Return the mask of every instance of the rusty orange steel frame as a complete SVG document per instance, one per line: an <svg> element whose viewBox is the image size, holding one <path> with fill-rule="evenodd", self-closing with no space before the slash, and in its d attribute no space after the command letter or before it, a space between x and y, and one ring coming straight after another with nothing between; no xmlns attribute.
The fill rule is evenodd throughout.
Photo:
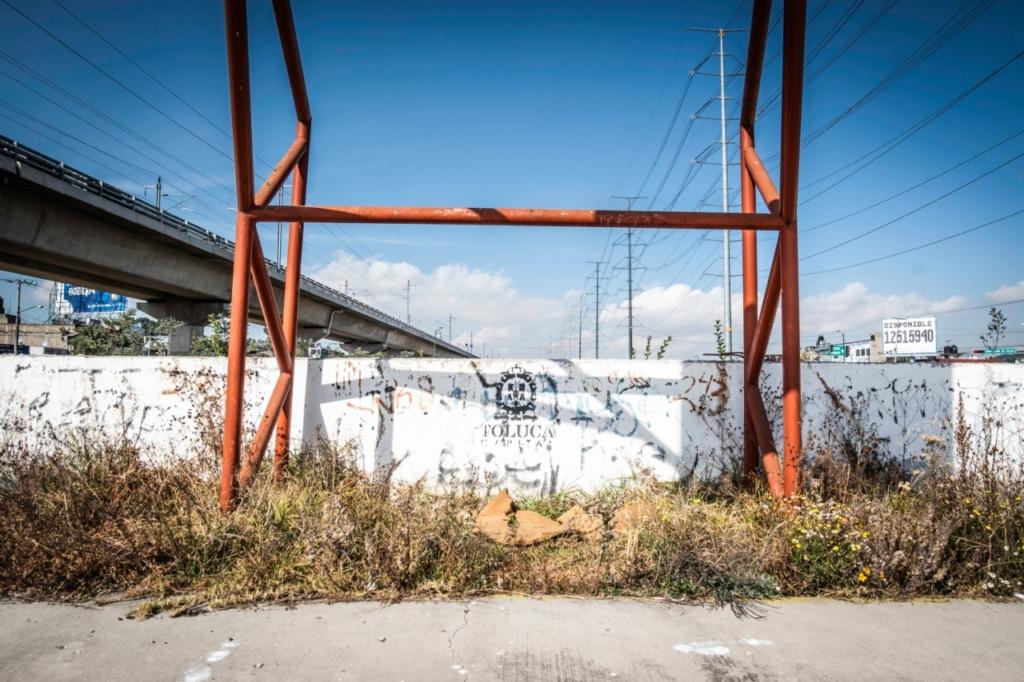
<svg viewBox="0 0 1024 682"><path fill-rule="evenodd" d="M790 497L798 486L801 434L797 205L806 10L806 0L784 0L780 182L777 189L756 151L754 127L772 0L755 0L753 4L740 123L742 213L367 206L305 206L312 120L290 1L272 1L296 116L296 138L260 187L254 181L247 11L246 0L225 0L230 96L237 198L236 242L233 267L220 500L222 510L229 511L258 470L276 424L274 478L279 481L288 459L298 297L304 223L388 223L662 228L677 229L733 228L742 230L744 385L744 475L749 486L756 483L759 462L769 489L777 497ZM241 463L245 370L250 278L259 304L280 373L244 459ZM781 462L758 383L780 299L782 324L783 450ZM290 222L283 309L279 311L255 225L267 222ZM763 298L758 308L757 231L778 231L778 238ZM289 175L293 176L291 205L270 205ZM757 212L755 190L760 196L768 212Z"/></svg>

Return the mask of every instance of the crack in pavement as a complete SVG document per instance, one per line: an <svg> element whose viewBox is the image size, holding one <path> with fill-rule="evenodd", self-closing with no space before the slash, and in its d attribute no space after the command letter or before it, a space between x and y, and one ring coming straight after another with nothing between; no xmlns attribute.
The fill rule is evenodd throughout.
<svg viewBox="0 0 1024 682"><path fill-rule="evenodd" d="M463 620L462 624L452 630L448 638L448 645L452 660L456 661L456 665L452 668L469 680L469 675L468 670L462 665L457 663L457 659L454 643L455 638L459 632L465 628L468 624L468 616L470 611L470 607L475 602L469 602L463 608Z"/></svg>

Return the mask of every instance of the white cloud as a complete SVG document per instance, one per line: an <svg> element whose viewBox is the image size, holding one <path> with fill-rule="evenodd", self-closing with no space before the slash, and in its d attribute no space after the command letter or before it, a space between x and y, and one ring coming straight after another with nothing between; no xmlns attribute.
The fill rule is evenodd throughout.
<svg viewBox="0 0 1024 682"><path fill-rule="evenodd" d="M714 320L722 318L723 289L717 286L708 290L696 289L681 283L665 287L657 286L646 289L634 297L634 314L635 324L634 343L636 352L641 354L647 335L652 336L654 347L669 335L673 338L669 354L674 357L689 357L702 352L714 351ZM628 344L625 326L628 316L627 303L623 301L605 307L601 314L603 326L614 325L619 332L613 341L606 344L611 355L624 358ZM737 323L734 328L734 346L737 351L742 344L742 329ZM740 297L736 296L733 303L734 322L741 318Z"/></svg>
<svg viewBox="0 0 1024 682"><path fill-rule="evenodd" d="M830 337L838 330L846 332L848 340L852 331L864 336L873 331L880 331L881 320L887 317L908 316L922 314L936 314L961 308L968 304L966 297L958 295L939 300L931 300L917 293L885 295L870 292L864 282L851 282L840 290L806 297L801 300L801 328L806 335L823 334Z"/></svg>
<svg viewBox="0 0 1024 682"><path fill-rule="evenodd" d="M453 342L463 345L469 344L471 329L474 349L478 354L486 347L506 355L536 356L544 353L551 335L560 334L571 303L571 299L532 297L517 291L509 278L500 272L489 272L459 264L446 264L426 273L410 263L359 260L347 254L337 253L330 263L309 273L314 278L341 290L348 280L350 290L354 288L360 299L400 318L405 318L405 289L407 280L412 288L410 311L413 324L428 331L443 328L442 337L447 335L449 313L455 317Z"/></svg>
<svg viewBox="0 0 1024 682"><path fill-rule="evenodd" d="M445 264L428 273L407 262L366 261L338 252L332 262L309 273L314 278L341 289L346 279L359 298L404 320L406 280L412 284L412 322L428 332L441 327L446 336L448 314L454 315L454 341L462 345L469 343L469 330L473 330L474 350L479 353L484 349L502 356L576 356L580 322L578 305L581 293L578 289L543 297L526 295L516 289L513 281L502 272L491 272L459 264ZM638 293L634 300L635 325L634 344L641 354L647 335L652 336L655 348L665 336L673 336L669 357L694 357L714 351L714 320L722 318L722 288L699 289L683 284L653 286ZM963 295L934 300L917 293L887 295L871 292L863 282L853 282L838 290L804 297L801 301L802 346L812 343L819 333L831 338L841 329L849 341L878 331L884 317L948 311L966 306L967 300ZM627 304L620 299L601 306L601 357L626 357ZM583 310L583 354L593 357L593 307ZM733 295L734 350L742 349L742 294ZM778 340L778 317L774 342Z"/></svg>
<svg viewBox="0 0 1024 682"><path fill-rule="evenodd" d="M984 293L986 297L994 302L999 303L1015 300L1024 299L1024 280L1015 284L1002 286L996 290Z"/></svg>
<svg viewBox="0 0 1024 682"><path fill-rule="evenodd" d="M847 339L864 338L880 329L882 318L949 311L964 307L967 303L965 296L952 296L939 300L933 300L916 293L886 295L870 292L863 282L853 282L836 291L802 297L800 305L801 315L802 345L809 345L820 334L838 339L837 331L844 333ZM652 335L656 342L670 334L673 338L670 355L677 357L691 357L695 354L712 352L715 346L713 321L722 319L722 287L715 287L707 290L693 289L683 283L666 287L653 287L643 292L634 299L635 315L640 324L634 343L640 347L647 335ZM743 324L742 294L732 295L733 345L735 351L742 350ZM614 322L627 319L626 304L622 303L607 307L602 314L602 321ZM621 357L626 347L625 339L621 338L608 345L610 350L616 350ZM773 345L776 350L779 339L780 315L777 313Z"/></svg>

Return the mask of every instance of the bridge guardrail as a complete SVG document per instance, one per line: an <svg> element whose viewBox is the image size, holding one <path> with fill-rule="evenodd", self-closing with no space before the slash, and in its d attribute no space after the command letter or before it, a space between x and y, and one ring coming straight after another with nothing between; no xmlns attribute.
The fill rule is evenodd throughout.
<svg viewBox="0 0 1024 682"><path fill-rule="evenodd" d="M233 254L234 242L176 215L159 208L154 204L102 181L5 136L0 135L0 154L67 182L81 190L108 200L191 236L203 239ZM435 337L386 313L306 276L301 275L302 283L312 290L345 301L348 306L380 321L385 321L392 326L431 340ZM283 273L283 269L273 261L265 259L269 268ZM439 339L439 344L451 348L457 348Z"/></svg>

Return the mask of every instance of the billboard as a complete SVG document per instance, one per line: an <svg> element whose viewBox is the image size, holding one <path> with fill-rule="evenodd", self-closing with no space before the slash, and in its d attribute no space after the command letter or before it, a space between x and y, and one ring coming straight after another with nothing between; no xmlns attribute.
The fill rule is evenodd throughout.
<svg viewBox="0 0 1024 682"><path fill-rule="evenodd" d="M127 300L125 296L65 283L63 289L63 297L71 306L73 313L102 313L123 312L126 308Z"/></svg>
<svg viewBox="0 0 1024 682"><path fill-rule="evenodd" d="M892 318L883 320L883 352L885 356L900 355L933 355L937 353L936 332L936 319L933 315L928 317Z"/></svg>

